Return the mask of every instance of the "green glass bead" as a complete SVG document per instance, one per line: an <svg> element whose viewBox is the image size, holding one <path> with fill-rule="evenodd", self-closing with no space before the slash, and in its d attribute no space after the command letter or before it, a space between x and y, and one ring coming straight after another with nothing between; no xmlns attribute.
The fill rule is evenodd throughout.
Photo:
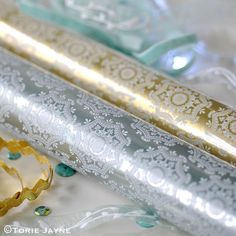
<svg viewBox="0 0 236 236"><path fill-rule="evenodd" d="M8 154L8 159L11 160L16 160L20 158L21 156L22 155L18 152L14 153L10 152Z"/></svg>
<svg viewBox="0 0 236 236"><path fill-rule="evenodd" d="M51 209L45 206L40 206L36 208L35 211L35 215L40 216L47 216L51 213Z"/></svg>
<svg viewBox="0 0 236 236"><path fill-rule="evenodd" d="M157 225L157 221L156 223L155 219L151 219L146 217L140 217L136 218L136 223L140 226L144 228L151 228Z"/></svg>
<svg viewBox="0 0 236 236"><path fill-rule="evenodd" d="M56 166L55 171L59 176L66 177L68 177L73 176L76 172L75 170L68 166L62 163L60 163Z"/></svg>

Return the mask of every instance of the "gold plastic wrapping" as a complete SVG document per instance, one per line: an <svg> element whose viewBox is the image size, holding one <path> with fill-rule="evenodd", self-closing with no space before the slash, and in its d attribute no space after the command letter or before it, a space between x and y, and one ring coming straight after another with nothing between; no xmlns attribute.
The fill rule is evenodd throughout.
<svg viewBox="0 0 236 236"><path fill-rule="evenodd" d="M51 71L90 92L135 115L204 150L232 164L236 164L236 113L230 108L199 93L185 87L177 83L166 76L145 67L129 58L88 39L36 20L23 14L15 7L4 0L0 0L0 44L27 59Z"/></svg>

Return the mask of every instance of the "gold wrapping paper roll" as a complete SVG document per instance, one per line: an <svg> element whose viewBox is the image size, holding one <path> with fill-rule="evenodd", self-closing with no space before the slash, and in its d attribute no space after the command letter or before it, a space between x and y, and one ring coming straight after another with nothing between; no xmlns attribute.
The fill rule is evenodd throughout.
<svg viewBox="0 0 236 236"><path fill-rule="evenodd" d="M236 113L230 108L201 94L183 86L175 82L166 76L151 70L116 52L86 38L65 31L61 29L36 20L24 15L15 7L5 0L0 0L0 44L20 55L57 74L77 85L147 121L190 143L195 145L208 152L232 164L236 164Z"/></svg>

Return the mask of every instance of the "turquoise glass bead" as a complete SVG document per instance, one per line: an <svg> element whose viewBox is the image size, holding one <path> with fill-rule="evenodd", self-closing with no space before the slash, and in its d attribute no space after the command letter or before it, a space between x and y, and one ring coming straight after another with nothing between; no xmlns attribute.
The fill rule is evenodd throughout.
<svg viewBox="0 0 236 236"><path fill-rule="evenodd" d="M157 225L157 221L154 220L156 219L153 219L145 217L137 217L136 219L136 223L140 226L144 228L151 228Z"/></svg>
<svg viewBox="0 0 236 236"><path fill-rule="evenodd" d="M8 154L8 159L11 160L16 160L20 158L21 156L22 155L18 152L14 153L10 152Z"/></svg>
<svg viewBox="0 0 236 236"><path fill-rule="evenodd" d="M35 211L35 215L40 216L47 216L51 213L51 209L45 206L40 206L36 208Z"/></svg>
<svg viewBox="0 0 236 236"><path fill-rule="evenodd" d="M55 171L59 176L66 177L68 177L73 176L76 172L75 170L68 166L62 163L60 163L56 166Z"/></svg>

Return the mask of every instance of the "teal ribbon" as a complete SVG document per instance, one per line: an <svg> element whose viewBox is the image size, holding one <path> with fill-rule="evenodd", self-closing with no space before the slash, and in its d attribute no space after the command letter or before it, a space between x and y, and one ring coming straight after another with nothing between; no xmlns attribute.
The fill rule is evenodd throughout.
<svg viewBox="0 0 236 236"><path fill-rule="evenodd" d="M173 37L156 43L145 49L141 52L137 52L138 50L127 49L127 47L130 43L134 43L133 40L124 39L124 34L116 35L109 35L109 33L95 27L90 26L85 24L81 22L77 19L70 18L63 12L58 12L53 8L46 8L41 5L41 0L35 2L34 0L17 0L19 7L27 14L38 18L42 20L46 20L56 24L73 30L81 33L106 45L122 52L134 58L140 62L146 65L154 67L154 63L158 62L161 58L169 52L177 49L186 48L192 52L193 56L183 67L178 69L170 68L167 70L159 66L158 69L162 70L167 73L175 76L183 72L189 68L192 64L195 58L194 54L193 45L197 43L197 38L195 34L185 34ZM138 37L137 35L133 37L137 37L143 41L145 41L142 36Z"/></svg>
<svg viewBox="0 0 236 236"><path fill-rule="evenodd" d="M156 43L144 51L140 53L133 53L132 55L141 62L147 65L151 65L157 61L160 57L172 50L177 48L189 45L192 45L196 43L197 42L197 38L195 34L185 34L187 35L182 35L178 37L159 42Z"/></svg>

